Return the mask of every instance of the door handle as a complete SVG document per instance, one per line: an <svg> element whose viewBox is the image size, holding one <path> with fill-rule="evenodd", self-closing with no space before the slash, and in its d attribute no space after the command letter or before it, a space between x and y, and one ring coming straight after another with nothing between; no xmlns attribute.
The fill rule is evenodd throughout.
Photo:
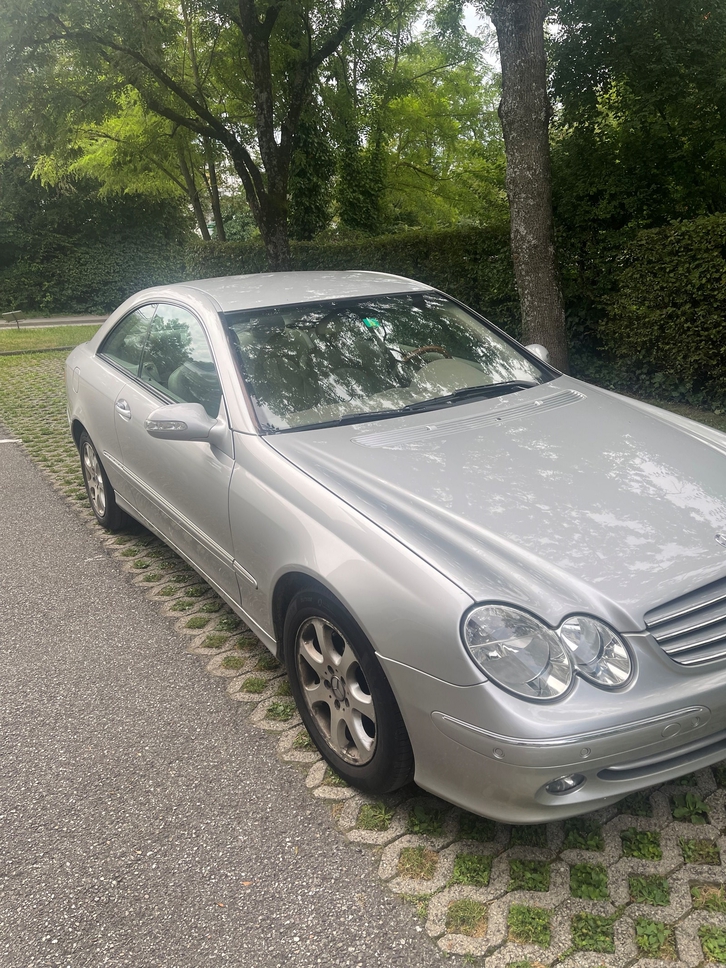
<svg viewBox="0 0 726 968"><path fill-rule="evenodd" d="M120 417L126 420L131 420L131 410L129 405L126 400L122 399L118 399L115 404L115 408Z"/></svg>

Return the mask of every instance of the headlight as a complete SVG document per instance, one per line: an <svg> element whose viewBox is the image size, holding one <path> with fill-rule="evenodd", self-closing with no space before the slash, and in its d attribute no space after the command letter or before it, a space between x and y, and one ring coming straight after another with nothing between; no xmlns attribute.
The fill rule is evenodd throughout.
<svg viewBox="0 0 726 968"><path fill-rule="evenodd" d="M583 677L598 685L611 688L619 686L628 680L632 671L632 662L626 646L612 630L597 620L583 616L574 616L566 620L560 627L558 631L562 640L571 652L578 671Z"/></svg>
<svg viewBox="0 0 726 968"><path fill-rule="evenodd" d="M575 672L594 684L604 688L615 688L625 683L632 675L632 662L629 651L618 635L602 622L586 616L571 616L556 630L551 629L532 615L504 605L484 605L476 608L467 616L464 626L464 638L467 649L476 663L488 677L501 686L524 698L540 700L552 700L564 695L571 683Z"/></svg>
<svg viewBox="0 0 726 968"><path fill-rule="evenodd" d="M544 700L555 699L567 690L572 680L573 668L569 653L564 647L557 634L532 616L515 609L498 605L485 605L473 610L466 619L464 630L465 643L472 657L486 675L503 687L525 698Z"/></svg>

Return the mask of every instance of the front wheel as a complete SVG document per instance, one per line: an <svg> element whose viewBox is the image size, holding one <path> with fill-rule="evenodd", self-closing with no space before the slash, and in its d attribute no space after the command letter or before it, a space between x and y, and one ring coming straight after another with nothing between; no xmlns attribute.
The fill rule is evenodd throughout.
<svg viewBox="0 0 726 968"><path fill-rule="evenodd" d="M108 530L113 531L119 530L128 523L128 517L117 505L114 492L89 435L85 430L80 434L79 447L82 472L87 493L91 507L99 523Z"/></svg>
<svg viewBox="0 0 726 968"><path fill-rule="evenodd" d="M284 629L284 650L292 691L305 726L322 755L337 773L353 786L370 793L382 794L396 789L410 780L413 774L413 754L404 723L391 689L372 648L358 626L332 596L323 591L309 590L295 594L287 612Z"/></svg>

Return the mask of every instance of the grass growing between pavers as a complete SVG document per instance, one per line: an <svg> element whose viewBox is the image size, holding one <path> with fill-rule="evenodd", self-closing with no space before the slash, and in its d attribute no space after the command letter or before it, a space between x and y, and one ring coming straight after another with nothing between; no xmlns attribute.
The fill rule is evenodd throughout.
<svg viewBox="0 0 726 968"><path fill-rule="evenodd" d="M573 897L592 900L604 900L608 898L608 877L606 868L601 865L584 863L572 866L570 872L570 892Z"/></svg>
<svg viewBox="0 0 726 968"><path fill-rule="evenodd" d="M406 833L434 836L438 836L442 833L445 819L448 811L425 803L417 803L408 814Z"/></svg>
<svg viewBox="0 0 726 968"><path fill-rule="evenodd" d="M486 934L487 924L487 908L485 904L472 899L461 899L449 905L446 916L446 929L448 933L462 934L471 937L482 937Z"/></svg>
<svg viewBox="0 0 726 968"><path fill-rule="evenodd" d="M614 935L614 928L615 916L602 916L583 912L574 916L571 921L572 947L578 950L610 953L615 950Z"/></svg>
<svg viewBox="0 0 726 968"><path fill-rule="evenodd" d="M705 840L681 838L679 842L685 863L712 865L716 865L720 864L720 852L717 843L711 840Z"/></svg>
<svg viewBox="0 0 726 968"><path fill-rule="evenodd" d="M549 891L550 879L550 865L545 861L513 859L509 863L510 875L509 890L514 891L518 890L544 892Z"/></svg>
<svg viewBox="0 0 726 968"><path fill-rule="evenodd" d="M722 885L704 884L691 885L691 894L694 907L699 910L704 910L716 913L726 914L726 886Z"/></svg>
<svg viewBox="0 0 726 968"><path fill-rule="evenodd" d="M535 944L545 947L549 946L551 937L551 913L544 909L522 905L510 905L507 923L509 940L525 944Z"/></svg>
<svg viewBox="0 0 726 968"><path fill-rule="evenodd" d="M371 804L367 803L362 805L359 811L355 825L357 829L368 831L384 832L388 830L394 815L394 811L382 802L378 802Z"/></svg>
<svg viewBox="0 0 726 968"><path fill-rule="evenodd" d="M477 887L485 887L489 884L492 865L492 857L487 855L469 854L456 854L452 876L449 881L450 885L462 884Z"/></svg>
<svg viewBox="0 0 726 968"><path fill-rule="evenodd" d="M708 925L701 926L698 933L701 943L706 961L721 964L726 964L726 930Z"/></svg>
<svg viewBox="0 0 726 968"><path fill-rule="evenodd" d="M398 863L398 874L404 877L415 879L428 880L432 879L438 865L438 854L434 851L423 846L416 847L406 847L401 850Z"/></svg>
<svg viewBox="0 0 726 968"><path fill-rule="evenodd" d="M602 851L604 847L604 842L601 825L590 817L580 817L570 818L564 821L564 835L563 849L578 849L592 851Z"/></svg>
<svg viewBox="0 0 726 968"><path fill-rule="evenodd" d="M606 856L612 858L613 841L621 840L623 856L654 862L663 857L659 831L670 823L695 823L692 838L679 835L675 842L685 865L719 865L720 855L716 841L697 838L699 822L717 822L709 812L710 801L692 773L674 784L684 792L668 791L671 817L649 823L653 830L607 828L609 817L653 818L650 790L634 794L602 814L571 819L553 827L553 839L545 825L505 825L465 812L454 812L439 802L417 798L402 805L404 823L397 829L411 838L451 834L443 846L459 841L445 887L437 876L439 855L427 846L408 846L399 853L398 875L424 882L414 888L421 891L429 880L433 890L466 889L484 912L484 922L475 921L478 908L464 907L456 915L464 927L446 927L447 932L477 938L476 930L485 931L488 903L475 895L491 889L493 862L502 851L517 849L517 858L502 858L505 881L508 871L511 890L548 891L551 864L562 850L588 851L593 861L576 863L566 854L570 873L568 897L603 902L610 900ZM212 652L235 648L220 661L221 667L239 674L240 692L249 693L246 702L263 693L274 697L266 706L267 718L298 731L291 748L307 753L315 750L305 730L298 729L296 713L279 663L182 560L150 534L135 526L108 541L135 580L167 609L183 602L172 614ZM0 418L12 434L21 437L30 456L45 468L57 487L71 500L86 505L78 455L70 437L65 415L64 352L0 358ZM668 903L670 883L666 877L648 874L629 877L630 903L651 904L652 916L634 919L639 957L673 958L672 926L657 920L658 907ZM558 902L553 912L529 905L509 905L508 942L549 946ZM605 917L584 912L571 920L572 950L612 952L615 916ZM693 913L707 918L726 913L726 887L694 879L689 886ZM386 803L361 803L354 827L386 834L394 820L394 809ZM726 931L707 923L698 932L707 963L726 963ZM427 918L431 892L407 896L422 917ZM726 763L711 768L716 786L726 789ZM327 770L321 782L328 787L343 782ZM484 855L477 853L473 843L487 844ZM246 675L243 670L248 662L259 670ZM521 965L538 965L530 958L520 958ZM628 913L628 903L616 915ZM530 848L535 856L525 857Z"/></svg>
<svg viewBox="0 0 726 968"><path fill-rule="evenodd" d="M690 792L685 794L680 794L673 797L671 803L671 809L674 819L686 822L690 822L695 825L702 825L708 823L709 815L709 808L701 799L697 794Z"/></svg>
<svg viewBox="0 0 726 968"><path fill-rule="evenodd" d="M633 876L629 878L629 887L630 899L635 903L644 903L656 906L666 906L670 901L670 893L668 880L664 877L657 875L649 875L645 876Z"/></svg>
<svg viewBox="0 0 726 968"><path fill-rule="evenodd" d="M490 819L481 817L467 812L461 814L459 822L459 839L464 840L470 840L480 842L489 842L493 840L496 832L496 823Z"/></svg>
<svg viewBox="0 0 726 968"><path fill-rule="evenodd" d="M647 860L654 860L658 861L662 859L662 851L660 845L660 834L656 831L639 831L634 826L621 832L621 839L624 856Z"/></svg>
<svg viewBox="0 0 726 968"><path fill-rule="evenodd" d="M664 923L640 917L635 923L636 935L636 943L639 953L648 958L656 958L669 960L675 958L676 953L675 934L673 929Z"/></svg>

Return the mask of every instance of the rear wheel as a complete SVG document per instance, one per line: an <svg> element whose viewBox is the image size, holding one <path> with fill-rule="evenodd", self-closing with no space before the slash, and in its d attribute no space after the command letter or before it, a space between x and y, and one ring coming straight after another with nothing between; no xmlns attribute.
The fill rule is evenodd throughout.
<svg viewBox="0 0 726 968"><path fill-rule="evenodd" d="M352 785L370 793L386 793L403 785L413 777L413 756L407 733L393 693L371 646L357 625L334 598L321 590L307 590L296 594L288 608L284 629L284 650L293 694L306 727L321 754L339 775Z"/></svg>
<svg viewBox="0 0 726 968"><path fill-rule="evenodd" d="M114 491L110 483L93 444L85 429L81 434L79 440L79 448L83 478L91 507L99 523L108 530L113 531L119 530L128 523L128 517L117 505Z"/></svg>

